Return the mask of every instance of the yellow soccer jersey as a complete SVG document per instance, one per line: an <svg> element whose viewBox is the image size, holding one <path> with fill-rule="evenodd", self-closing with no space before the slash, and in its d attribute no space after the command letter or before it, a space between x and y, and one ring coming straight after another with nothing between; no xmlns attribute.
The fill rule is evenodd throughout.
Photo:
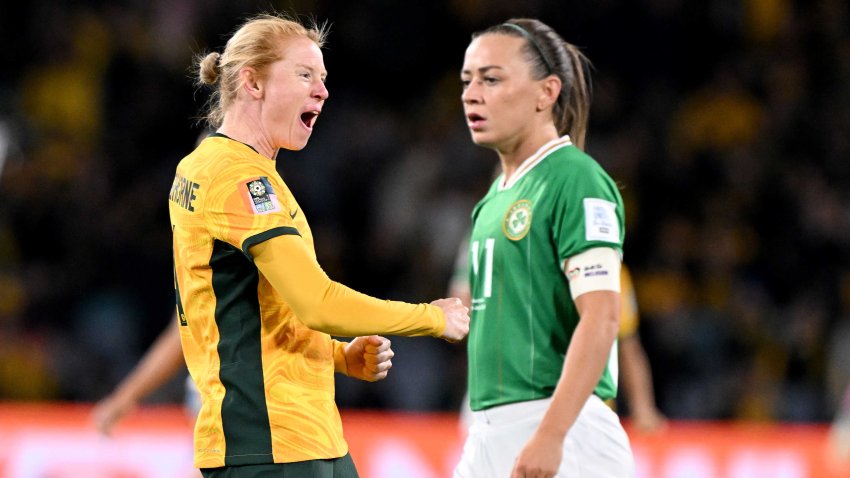
<svg viewBox="0 0 850 478"><path fill-rule="evenodd" d="M302 241L314 261L313 239L305 215L276 171L275 162L259 154L249 146L215 133L201 142L197 149L179 163L169 199L173 236L175 287L183 348L188 367L203 400L194 432L195 466L205 468L247 464L278 463L341 457L348 451L334 399L334 370L344 371L343 344L305 326L258 268L248 250L253 246L284 236ZM331 316L344 316L368 300L371 307L402 317L397 328L406 335L441 335L445 322L438 308L428 305L417 306L368 298L331 281L322 273L326 293L309 293L327 302L342 294L348 301L332 310ZM372 329L339 327L340 332L367 333ZM288 258L273 256L274 264L286 269Z"/></svg>
<svg viewBox="0 0 850 478"><path fill-rule="evenodd" d="M621 268L621 318L618 338L623 339L636 333L639 325L638 310L636 295L632 279L630 273L624 264Z"/></svg>

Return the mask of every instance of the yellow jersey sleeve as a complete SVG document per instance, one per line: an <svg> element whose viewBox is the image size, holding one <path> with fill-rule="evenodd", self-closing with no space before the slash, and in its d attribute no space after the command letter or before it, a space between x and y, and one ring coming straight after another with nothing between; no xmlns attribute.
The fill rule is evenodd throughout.
<svg viewBox="0 0 850 478"><path fill-rule="evenodd" d="M333 348L333 352L334 364L335 372L345 374L343 375L348 375L347 364L344 353L345 348L349 343L341 341L334 339L332 341Z"/></svg>
<svg viewBox="0 0 850 478"><path fill-rule="evenodd" d="M639 323L638 307L634 285L630 273L624 264L621 270L621 311L620 328L617 336L621 339L628 337L636 333Z"/></svg>
<svg viewBox="0 0 850 478"><path fill-rule="evenodd" d="M212 186L205 203L206 224L212 236L237 248L250 257L249 250L251 246L275 236L283 234L298 235L299 233L290 214L287 190L275 171L270 171L245 162L234 162L221 170L212 182Z"/></svg>
<svg viewBox="0 0 850 478"><path fill-rule="evenodd" d="M300 321L311 329L339 336L356 336L378 334L413 336L429 335L440 337L445 329L445 318L441 308L427 304L410 304L402 302L377 299L355 291L330 279L309 252L306 243L298 236L280 235L252 246L249 252L260 271L293 310Z"/></svg>

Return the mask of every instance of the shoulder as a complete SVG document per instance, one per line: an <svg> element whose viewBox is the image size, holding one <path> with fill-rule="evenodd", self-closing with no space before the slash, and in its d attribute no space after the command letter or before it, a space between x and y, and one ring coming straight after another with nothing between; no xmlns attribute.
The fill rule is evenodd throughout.
<svg viewBox="0 0 850 478"><path fill-rule="evenodd" d="M574 194L583 195L587 194L593 196L604 193L605 197L618 195L619 188L614 180L596 160L588 154L572 145L554 152L546 162L546 167L543 173L546 178L554 185L556 190L568 191Z"/></svg>
<svg viewBox="0 0 850 478"><path fill-rule="evenodd" d="M547 174L552 175L552 177L567 180L581 178L585 178L588 176L599 176L608 177L608 175L601 166L595 159L585 152L573 145L569 145L558 149L554 151L547 157L545 162Z"/></svg>
<svg viewBox="0 0 850 478"><path fill-rule="evenodd" d="M210 137L205 139L188 155L181 161L179 167L189 172L203 172L205 177L215 177L221 170L226 168L236 162L236 153L223 141L218 138L214 138Z"/></svg>
<svg viewBox="0 0 850 478"><path fill-rule="evenodd" d="M227 183L265 176L272 176L276 174L274 161L262 157L248 150L244 145L224 138L216 137L209 137L202 141L195 150L182 161L181 165L187 170L196 171L213 182L217 183L222 182Z"/></svg>

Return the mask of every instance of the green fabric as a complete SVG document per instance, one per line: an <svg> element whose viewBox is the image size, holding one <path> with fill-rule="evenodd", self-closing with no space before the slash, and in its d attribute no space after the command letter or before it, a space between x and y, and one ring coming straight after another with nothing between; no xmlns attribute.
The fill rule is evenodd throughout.
<svg viewBox="0 0 850 478"><path fill-rule="evenodd" d="M615 183L595 161L576 147L569 145L554 150L505 189L500 189L501 176L474 209L469 247L470 261L469 273L472 297L471 328L468 341L470 406L475 410L551 396L561 375L566 352L579 319L563 268L564 260L588 249L596 247L611 247L621 252L624 235L623 202ZM616 396L615 369L607 368L595 391L603 400Z"/></svg>
<svg viewBox="0 0 850 478"><path fill-rule="evenodd" d="M230 466L211 469L200 469L204 478L360 478L350 454L339 458L323 460L312 460L300 462L254 465Z"/></svg>

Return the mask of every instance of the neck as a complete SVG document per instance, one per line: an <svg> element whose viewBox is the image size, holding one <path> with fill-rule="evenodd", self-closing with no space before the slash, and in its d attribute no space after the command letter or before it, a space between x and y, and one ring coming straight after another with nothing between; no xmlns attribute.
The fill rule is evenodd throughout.
<svg viewBox="0 0 850 478"><path fill-rule="evenodd" d="M226 113L218 132L238 141L251 146L260 154L270 159L274 160L277 154L278 148L274 146L269 136L265 132L260 121L258 119L258 115L252 115L234 105L234 107Z"/></svg>
<svg viewBox="0 0 850 478"><path fill-rule="evenodd" d="M522 163L537 151L545 144L560 137L553 123L551 123L543 127L534 128L531 134L516 139L496 148L504 175L504 181L507 182Z"/></svg>

